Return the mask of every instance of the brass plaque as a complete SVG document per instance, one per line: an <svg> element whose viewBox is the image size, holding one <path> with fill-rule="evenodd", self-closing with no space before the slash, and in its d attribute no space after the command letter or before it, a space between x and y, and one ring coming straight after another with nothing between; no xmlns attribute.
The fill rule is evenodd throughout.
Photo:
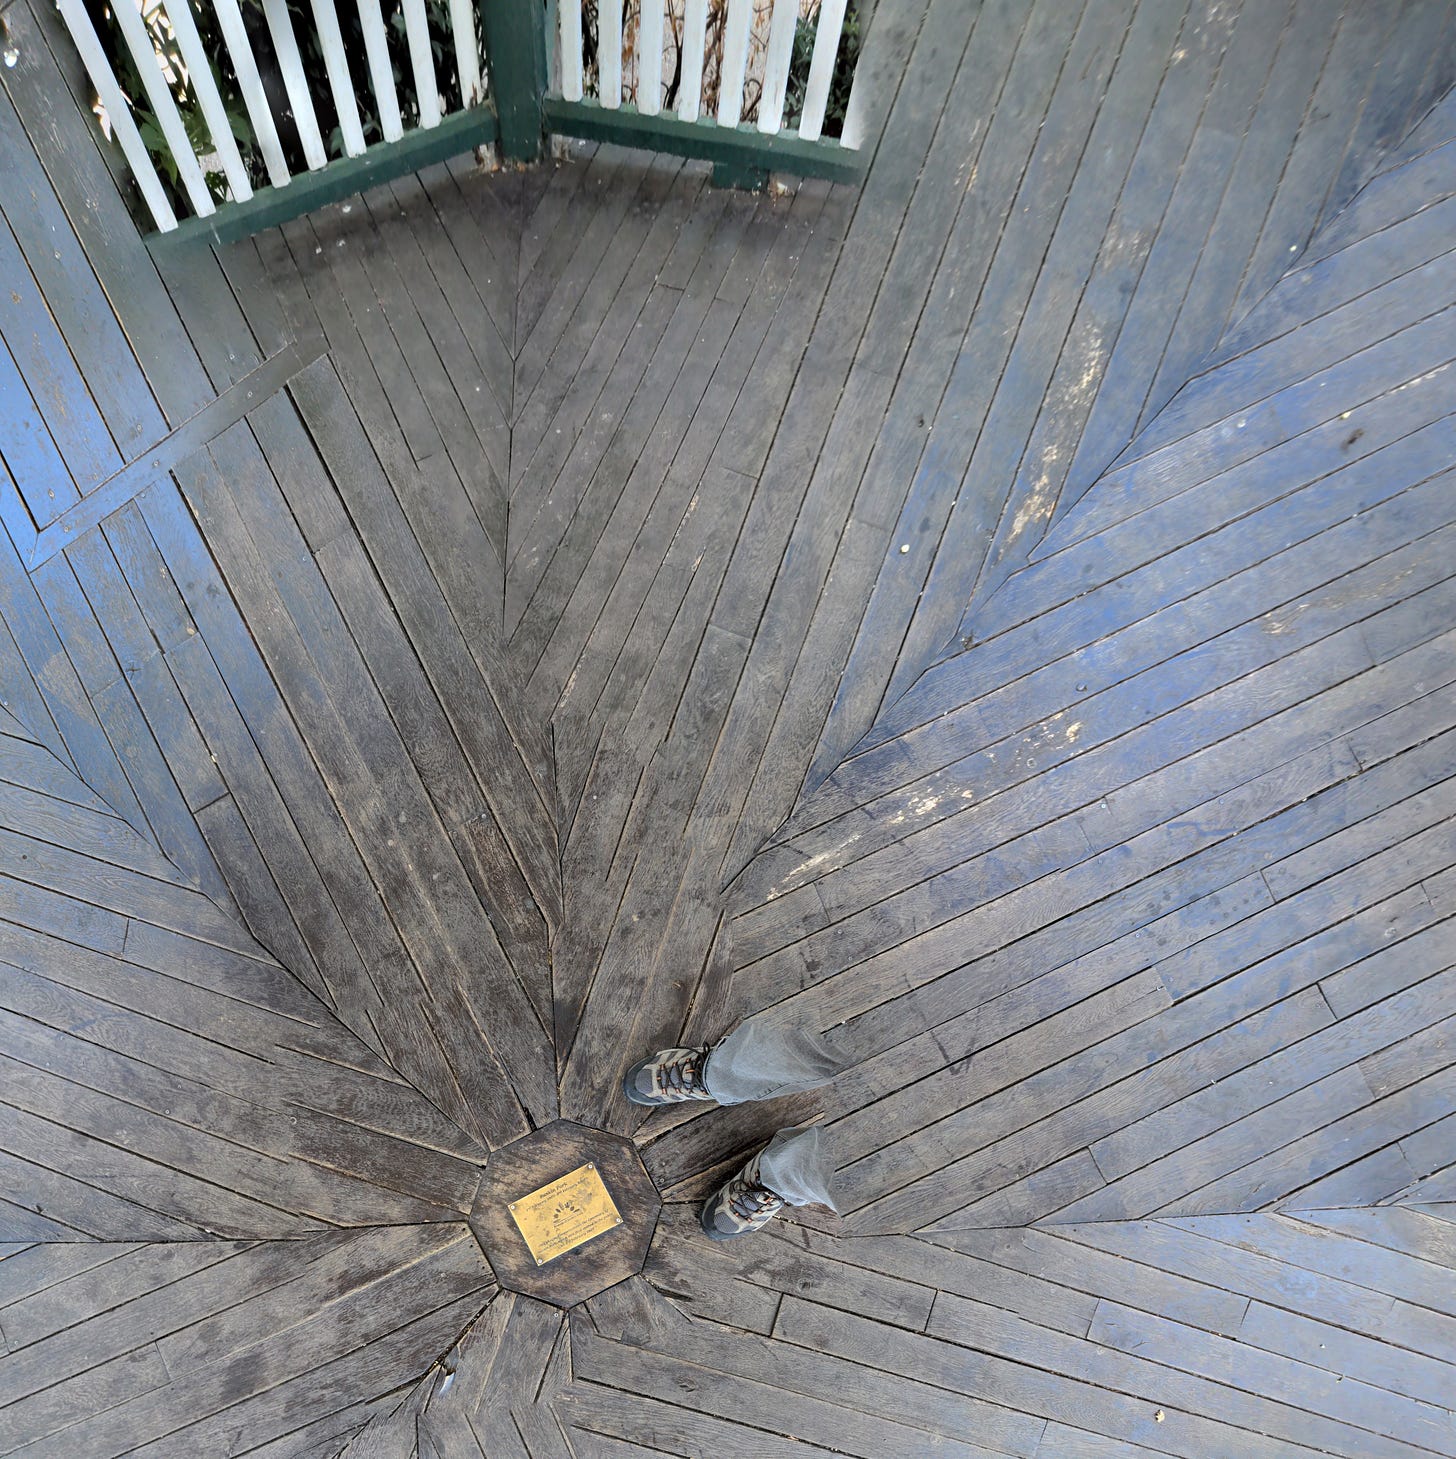
<svg viewBox="0 0 1456 1459"><path fill-rule="evenodd" d="M622 1219L594 1164L589 1163L509 1204L508 1208L536 1263L540 1266L621 1224Z"/></svg>

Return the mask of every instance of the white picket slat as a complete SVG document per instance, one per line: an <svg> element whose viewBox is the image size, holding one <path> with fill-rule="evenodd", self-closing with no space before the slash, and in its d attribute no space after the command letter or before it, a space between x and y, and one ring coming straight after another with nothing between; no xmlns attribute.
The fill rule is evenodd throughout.
<svg viewBox="0 0 1456 1459"><path fill-rule="evenodd" d="M334 0L311 0L312 9L318 31L335 108L338 117L346 154L351 157L359 155L366 149L353 82L345 53Z"/></svg>
<svg viewBox="0 0 1456 1459"><path fill-rule="evenodd" d="M860 149L864 139L869 102L867 97L868 85L866 78L869 72L865 64L865 44L872 41L872 36L865 36L861 42L861 46L850 88L840 140L841 146L853 150Z"/></svg>
<svg viewBox="0 0 1456 1459"><path fill-rule="evenodd" d="M580 101L583 95L582 36L581 0L560 0L561 91L563 98L569 101Z"/></svg>
<svg viewBox="0 0 1456 1459"><path fill-rule="evenodd" d="M729 0L724 32L717 119L720 125L734 127L740 122L749 43L752 0Z"/></svg>
<svg viewBox="0 0 1456 1459"><path fill-rule="evenodd" d="M821 136L833 73L840 42L847 0L822 0L798 136L805 140L818 140Z"/></svg>
<svg viewBox="0 0 1456 1459"><path fill-rule="evenodd" d="M682 69L677 115L684 121L696 121L700 115L705 48L706 25L709 0L685 0Z"/></svg>
<svg viewBox="0 0 1456 1459"><path fill-rule="evenodd" d="M206 182L135 0L117 0L113 9L151 105L153 112L175 161L179 176L195 213L200 216L210 216L215 210Z"/></svg>
<svg viewBox="0 0 1456 1459"><path fill-rule="evenodd" d="M106 56L81 0L58 0L60 10L108 118L113 132L131 168L143 197L160 231L176 230L177 220Z"/></svg>
<svg viewBox="0 0 1456 1459"><path fill-rule="evenodd" d="M470 0L450 0L450 17L463 105L467 109L478 104L484 98L484 88L479 47L477 41L474 18L474 7Z"/></svg>
<svg viewBox="0 0 1456 1459"><path fill-rule="evenodd" d="M193 88L212 137L215 149L235 201L245 201L252 197L252 187L238 147L208 58L205 53L188 0L168 0L166 13Z"/></svg>
<svg viewBox="0 0 1456 1459"><path fill-rule="evenodd" d="M802 0L772 0L765 39L756 0L639 0L634 60L637 107L645 117L662 113L664 17L681 18L681 53L676 112L682 121L696 122L702 114L708 21L722 3L716 122L725 128L742 126L748 58L756 43L765 46L755 125L764 134L781 132ZM84 8L88 0L57 0L159 229L176 227L176 216ZM216 209L140 9L145 0L120 0L118 21L191 204L201 217ZM248 170L188 0L161 0L234 200L253 196ZM274 187L291 181L278 129L237 0L211 0L259 149ZM309 170L325 168L330 161L286 0L261 0L289 106ZM358 157L367 145L334 0L309 0L346 154ZM814 11L816 29L798 135L808 141L820 140L849 0L822 0ZM356 0L382 137L399 142L406 131L382 0ZM582 0L544 0L544 18L556 45L549 60L551 90L572 102L584 95ZM422 128L440 124L442 105L425 0L400 0ZM627 40L624 30L625 0L597 0L598 103L608 110L622 106ZM463 105L478 105L488 87L475 24L475 0L448 0ZM864 101L858 73L851 89L841 146L857 147Z"/></svg>
<svg viewBox="0 0 1456 1459"><path fill-rule="evenodd" d="M600 0L598 8L598 40L599 102L605 109L618 109L621 103L622 88L623 0Z"/></svg>
<svg viewBox="0 0 1456 1459"><path fill-rule="evenodd" d="M372 86L377 106L383 139L387 142L396 141L403 136L403 126L393 74L380 0L358 0L358 10Z"/></svg>
<svg viewBox="0 0 1456 1459"><path fill-rule="evenodd" d="M641 0L640 19L638 38L638 110L645 115L657 115L661 110L664 8L664 0Z"/></svg>
<svg viewBox="0 0 1456 1459"><path fill-rule="evenodd" d="M431 48L424 0L403 0L406 30L421 127L430 128L438 125L441 119L438 88Z"/></svg>
<svg viewBox="0 0 1456 1459"><path fill-rule="evenodd" d="M757 117L758 131L766 133L777 133L781 127L799 7L798 0L775 0Z"/></svg>
<svg viewBox="0 0 1456 1459"><path fill-rule="evenodd" d="M231 59L252 127L272 183L276 187L286 185L291 179L268 99L262 85L250 39L246 31L236 0L214 0L215 12Z"/></svg>
<svg viewBox="0 0 1456 1459"><path fill-rule="evenodd" d="M285 0L263 0L265 16L288 97L294 123L297 128L309 170L320 170L328 161Z"/></svg>

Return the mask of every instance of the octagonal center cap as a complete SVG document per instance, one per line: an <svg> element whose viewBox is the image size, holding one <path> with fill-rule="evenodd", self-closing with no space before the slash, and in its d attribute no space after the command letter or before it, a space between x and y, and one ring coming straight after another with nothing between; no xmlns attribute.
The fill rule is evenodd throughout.
<svg viewBox="0 0 1456 1459"><path fill-rule="evenodd" d="M491 1153L469 1220L501 1287L568 1308L639 1272L644 1263L661 1207L660 1197L631 1140L561 1119Z"/></svg>

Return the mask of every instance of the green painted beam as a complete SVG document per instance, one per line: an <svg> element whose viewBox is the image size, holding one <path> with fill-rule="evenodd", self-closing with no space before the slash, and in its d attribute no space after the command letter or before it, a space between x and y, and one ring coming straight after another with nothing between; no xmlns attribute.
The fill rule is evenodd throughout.
<svg viewBox="0 0 1456 1459"><path fill-rule="evenodd" d="M832 141L807 142L792 134L763 134L751 125L723 127L708 119L689 123L665 114L645 116L631 105L609 110L592 101L571 102L548 96L543 104L548 132L709 160L726 181L752 181L772 170L847 182L858 181L865 166L861 153Z"/></svg>
<svg viewBox="0 0 1456 1459"><path fill-rule="evenodd" d="M480 0L480 13L493 98L500 121L500 143L503 156L510 161L531 162L541 157L543 138L542 102L547 83L546 18L545 0Z"/></svg>
<svg viewBox="0 0 1456 1459"><path fill-rule="evenodd" d="M174 230L147 234L146 242L153 251L199 244L206 246L231 243L360 192L379 183L405 175L495 141L500 137L495 108L488 103L470 110L449 115L433 128L412 130L397 142L375 144L358 157L335 160L319 171L297 174L286 186L261 188L246 202L222 204L211 217L186 219Z"/></svg>

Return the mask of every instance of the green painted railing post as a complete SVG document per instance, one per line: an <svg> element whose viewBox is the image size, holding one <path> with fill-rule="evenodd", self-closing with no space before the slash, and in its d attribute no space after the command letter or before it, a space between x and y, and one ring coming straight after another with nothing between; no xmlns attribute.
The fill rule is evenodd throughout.
<svg viewBox="0 0 1456 1459"><path fill-rule="evenodd" d="M546 8L542 0L481 0L480 11L491 74L493 96L499 122L501 152L506 159L523 162L535 161L541 155L543 140L543 100L547 84Z"/></svg>

